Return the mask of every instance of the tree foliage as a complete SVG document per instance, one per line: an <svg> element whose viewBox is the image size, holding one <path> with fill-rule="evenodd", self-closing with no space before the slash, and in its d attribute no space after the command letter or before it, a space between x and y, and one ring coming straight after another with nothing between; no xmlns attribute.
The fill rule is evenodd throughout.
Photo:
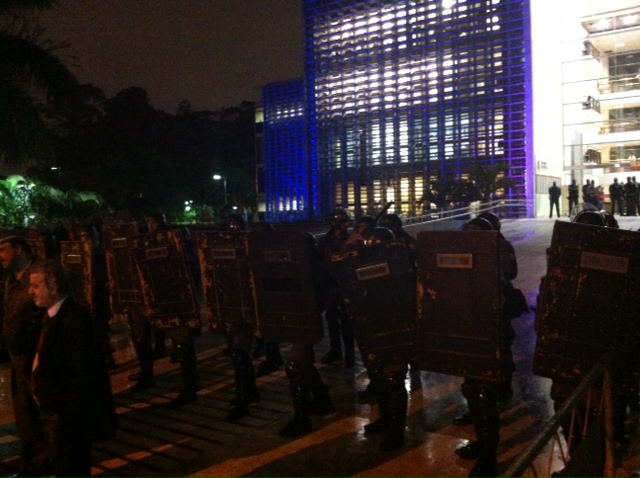
<svg viewBox="0 0 640 478"><path fill-rule="evenodd" d="M510 170L508 163L485 164L477 162L475 166L475 170L473 178L482 195L483 202L488 202L495 198L496 191L503 190L506 194L510 189L512 190L516 187L516 183L508 175Z"/></svg>
<svg viewBox="0 0 640 478"><path fill-rule="evenodd" d="M193 111L187 102L182 102L175 115L151 107L145 89L134 87L125 89L112 98L106 98L94 87L85 84L85 104L90 105L70 117L69 133L57 140L57 162L60 169L53 173L46 167L33 172L38 176L66 189L78 188L96 191L116 210L127 210L138 217L151 210L163 210L171 217L184 216L185 203L192 201L194 211L218 210L224 203L222 184L211 179L215 173L226 177L228 198L236 207L255 208L255 188L254 103L244 103L238 107L214 111Z"/></svg>
<svg viewBox="0 0 640 478"><path fill-rule="evenodd" d="M109 99L93 85L79 85L59 55L61 45L55 46L45 37L42 29L29 23L29 10L52 7L54 0L0 0L0 166L13 173L27 171L27 175L58 190L89 190L104 198L115 209L124 209L138 217L147 211L161 209L175 217L184 213L185 203L191 201L199 211L217 210L223 206L224 196L212 178L213 174L222 174L226 179L228 198L235 206L255 208L254 104L249 102L219 111L194 111L186 100L180 104L175 115L151 107L145 89L137 87L128 88ZM70 206L49 201L46 206L54 216L59 208L68 210ZM37 205L42 186L32 198ZM49 200L57 195L51 192Z"/></svg>
<svg viewBox="0 0 640 478"><path fill-rule="evenodd" d="M29 23L23 14L30 9L50 8L53 2L44 0L5 0L0 2L0 162L13 167L29 161L50 159L53 155L53 141L62 111L61 106L74 104L79 99L77 95L79 84L64 62L56 54L59 47L54 45L45 37L42 29Z"/></svg>
<svg viewBox="0 0 640 478"><path fill-rule="evenodd" d="M37 180L30 179L23 176L16 175L0 181L0 227L12 229L33 226L53 226L67 223L73 218L89 218L108 215L108 208L104 200L97 193L73 190L63 191Z"/></svg>

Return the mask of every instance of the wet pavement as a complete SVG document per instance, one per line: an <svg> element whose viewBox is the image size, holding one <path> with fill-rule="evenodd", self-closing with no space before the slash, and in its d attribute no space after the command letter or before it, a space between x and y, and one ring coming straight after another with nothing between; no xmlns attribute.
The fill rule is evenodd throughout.
<svg viewBox="0 0 640 478"><path fill-rule="evenodd" d="M312 417L314 432L296 440L281 438L277 431L293 417L287 379L283 369L257 380L262 401L251 407L250 415L233 424L224 421L234 395L233 372L229 358L223 355L224 340L205 329L197 339L198 363L202 386L197 402L174 410L166 405L177 395L180 382L179 365L171 363L168 357L155 361L156 386L143 393L132 393L127 376L137 369L126 323L112 325L112 341L118 366L111 376L121 427L115 440L94 445L93 476L466 476L474 462L458 458L453 451L474 436L472 426L455 426L450 421L467 409L460 391L461 377L424 372L407 375L406 386L410 392L405 444L396 452L378 452L380 436L363 434L363 426L378 417L377 404L360 402L356 395L369 381L358 356L354 368L346 368L339 362L328 365L317 364L323 379L328 386L337 411L329 415ZM551 380L533 375L531 369L535 338L533 327L534 313L530 312L513 321L517 336L512 349L517 369L513 380L514 396L500 406L501 426L498 461L501 470L505 470L552 416L552 405L548 395ZM513 284L524 291L530 304L535 304L540 279L545 273L545 249L549 246L554 220L548 219L504 220L503 233L515 246L519 264L519 275ZM20 449L11 412L8 364L0 364L0 476L6 476L18 471ZM625 477L640 467L640 439L637 415L627 421L633 434L633 441L617 474ZM536 461L537 476L546 476L562 466L555 452ZM638 230L640 218L620 218L620 228ZM329 349L326 337L315 349L318 358ZM281 344L282 353L286 358L289 346ZM409 230L414 232L425 226L411 226Z"/></svg>

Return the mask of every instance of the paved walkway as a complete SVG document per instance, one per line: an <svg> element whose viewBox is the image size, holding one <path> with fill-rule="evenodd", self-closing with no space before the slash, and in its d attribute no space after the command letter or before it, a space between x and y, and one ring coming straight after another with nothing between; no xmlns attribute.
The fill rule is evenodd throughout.
<svg viewBox="0 0 640 478"><path fill-rule="evenodd" d="M198 340L198 361L203 385L198 402L175 410L166 406L176 394L180 379L178 366L166 358L156 361L157 386L144 393L131 394L126 376L137 369L125 324L113 325L113 341L117 348L118 369L111 375L121 426L117 439L94 446L94 476L466 476L473 462L458 459L453 451L474 436L472 426L460 427L451 424L451 420L466 409L460 391L461 378L425 372L407 381L410 396L406 443L398 452L384 453L378 451L379 436L366 436L361 432L364 425L378 417L377 405L358 402L355 392L367 386L366 373L359 359L354 369L346 369L339 363L321 367L321 373L336 404L337 413L313 418L314 432L298 440L281 439L276 432L292 417L287 378L282 370L257 380L262 400L251 408L251 414L233 425L222 420L231 407L229 400L234 396L233 373L228 357L222 355L224 341L206 330ZM532 375L531 366L534 345L533 312L514 321L517 337L513 348L517 369L514 378L514 397L501 407L500 469L506 468L552 415L552 406L548 397L550 380ZM549 245L554 221L546 219L504 221L503 234L514 243L520 266L515 285L524 290L531 304L535 303L540 278L545 272L545 249ZM17 472L19 449L11 412L8 367L3 363L0 367L0 476ZM640 468L638 416L630 422L635 435L634 448L617 476L628 476L631 471ZM640 226L640 218L620 218L621 228L637 230ZM538 475L548 476L547 460L538 462ZM320 357L329 346L326 338L315 349ZM282 350L285 357L289 348L283 344Z"/></svg>

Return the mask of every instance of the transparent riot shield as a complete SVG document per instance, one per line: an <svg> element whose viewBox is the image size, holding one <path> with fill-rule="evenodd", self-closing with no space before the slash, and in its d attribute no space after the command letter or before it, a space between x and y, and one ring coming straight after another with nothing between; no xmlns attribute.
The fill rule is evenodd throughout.
<svg viewBox="0 0 640 478"><path fill-rule="evenodd" d="M209 231L197 230L196 235L199 252L206 306L207 317L211 330L216 333L246 335L253 335L257 333L257 321L253 279L251 273L248 246L248 232L232 231Z"/></svg>
<svg viewBox="0 0 640 478"><path fill-rule="evenodd" d="M502 305L502 297L498 233L493 231L431 231L418 233L417 238L419 343L418 348L419 362L422 369L434 372L498 382L503 379L506 363L500 352L504 341Z"/></svg>
<svg viewBox="0 0 640 478"><path fill-rule="evenodd" d="M114 317L130 315L133 310L140 310L143 304L139 277L136 270L131 248L131 237L140 233L136 222L104 223L102 227L111 296L111 309Z"/></svg>
<svg viewBox="0 0 640 478"><path fill-rule="evenodd" d="M60 246L60 258L61 262L68 274L72 289L73 295L76 301L84 305L95 315L93 269L93 264L92 247L90 243L85 241L61 241Z"/></svg>
<svg viewBox="0 0 640 478"><path fill-rule="evenodd" d="M141 293L143 300L142 314L147 316L152 325L156 329L170 329L178 327L183 327L200 330L201 326L192 276L187 263L186 253L180 229L171 229L131 237L131 246L141 286Z"/></svg>
<svg viewBox="0 0 640 478"><path fill-rule="evenodd" d="M249 255L257 300L258 334L268 341L287 342L312 345L320 341L323 335L321 320L315 299L314 282L308 247L303 234L296 231L249 233Z"/></svg>
<svg viewBox="0 0 640 478"><path fill-rule="evenodd" d="M614 352L614 368L618 373L616 387L638 385L640 326L640 233L611 228L556 221L549 250L547 274L544 279L536 319L537 339L533 367L536 374L561 381L578 381L584 377L605 352Z"/></svg>
<svg viewBox="0 0 640 478"><path fill-rule="evenodd" d="M360 248L353 251L332 256L332 267L345 300L347 310L352 320L354 331L363 359L386 364L407 363L416 358L416 286L415 265L410 252L403 241L393 241Z"/></svg>

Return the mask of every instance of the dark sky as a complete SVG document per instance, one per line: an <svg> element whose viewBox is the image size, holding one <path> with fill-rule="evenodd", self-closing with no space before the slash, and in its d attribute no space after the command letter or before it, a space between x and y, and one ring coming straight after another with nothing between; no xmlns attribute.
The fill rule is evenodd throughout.
<svg viewBox="0 0 640 478"><path fill-rule="evenodd" d="M236 106L245 100L260 102L262 86L267 83L303 77L304 44L301 0L59 0L54 9L44 12L36 17L54 42L66 42L71 46L61 52L73 56L76 64L72 69L82 83L92 83L111 97L121 90L133 86L145 88L154 107L173 113L182 99L188 100L196 110Z"/></svg>

